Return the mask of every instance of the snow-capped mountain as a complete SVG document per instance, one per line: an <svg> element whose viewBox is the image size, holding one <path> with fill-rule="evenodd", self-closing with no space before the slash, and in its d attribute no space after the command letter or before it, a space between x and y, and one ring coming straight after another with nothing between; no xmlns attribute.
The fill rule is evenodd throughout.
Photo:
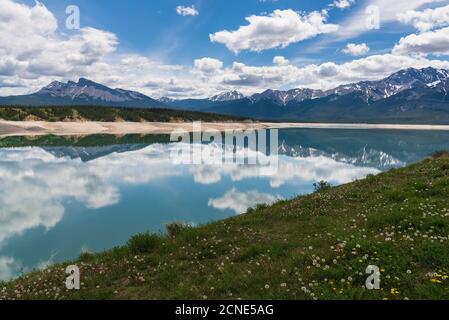
<svg viewBox="0 0 449 320"><path fill-rule="evenodd" d="M162 98L160 101L169 105L180 107L196 107L213 106L207 102L212 103L230 101L237 101L245 99L249 100L252 104L263 103L268 103L279 106L286 106L290 104L297 104L306 101L332 96L344 96L353 93L357 93L368 103L388 98L406 90L425 87L430 88L446 90L449 86L449 70L429 68L420 69L420 70L412 68L397 72L384 79L376 81L366 81L339 86L334 89L325 91L306 88L298 88L285 91L268 89L263 92L254 94L247 97L237 91L231 91L220 94L207 99L196 99L176 100L168 98Z"/></svg>
<svg viewBox="0 0 449 320"><path fill-rule="evenodd" d="M69 81L68 83L64 83L55 81L37 92L38 95L48 95L56 97L62 97L69 98L72 100L81 99L90 100L88 99L99 100L106 102L123 102L127 101L140 100L142 101L148 98L144 95L137 92L120 89L112 89L84 78L80 78L78 82Z"/></svg>
<svg viewBox="0 0 449 320"><path fill-rule="evenodd" d="M238 91L234 90L232 91L224 92L208 99L211 100L209 101L216 102L233 101L243 99L246 97L241 93Z"/></svg>
<svg viewBox="0 0 449 320"><path fill-rule="evenodd" d="M417 69L410 68L395 73L383 79L376 81L367 81L340 86L332 90L326 91L307 89L295 89L286 91L276 90L268 90L245 99L239 100L223 105L204 105L196 110L267 120L268 119L294 121L347 122L407 123L438 124L449 124L449 71L431 68Z"/></svg>
<svg viewBox="0 0 449 320"><path fill-rule="evenodd" d="M167 97L162 97L157 100L165 104L166 103L171 103L176 101L175 99Z"/></svg>
<svg viewBox="0 0 449 320"><path fill-rule="evenodd" d="M301 102L306 100L319 98L325 96L324 92L320 90L316 90L304 88L296 88L298 89L287 90L289 91L273 90L269 89L261 93L255 94L249 98L254 102L269 101L278 105L285 106L292 101L297 102Z"/></svg>
<svg viewBox="0 0 449 320"><path fill-rule="evenodd" d="M340 122L427 123L449 123L449 97L447 93L449 89L449 70L430 68L419 69L411 68L399 71L383 79L372 81L365 81L339 86L334 89L325 91L306 88L298 88L290 90L269 90L246 97L235 91L224 93L208 99L162 100L169 106L175 108L224 114L261 119Z"/></svg>
<svg viewBox="0 0 449 320"><path fill-rule="evenodd" d="M397 72L384 79L377 81L367 81L340 86L332 90L326 91L325 96L335 94L340 96L356 92L362 93L366 100L367 101L376 101L388 98L397 94L403 91L415 88L419 88L428 87L445 89L449 83L449 71L442 69L435 69L430 67L418 70L411 68Z"/></svg>
<svg viewBox="0 0 449 320"><path fill-rule="evenodd" d="M376 81L366 81L350 84L338 86L337 88L325 91L302 88L294 89L286 91L276 90L267 90L261 93L254 94L250 98L253 102L268 101L281 106L285 106L290 103L295 103L326 97L332 95L343 96L352 93L359 93L364 97L367 102L372 101L376 101L393 96L403 91L415 88L425 87L438 88L445 90L449 85L449 71L442 69L435 69L430 67L418 70L411 68L397 72L384 79Z"/></svg>
<svg viewBox="0 0 449 320"><path fill-rule="evenodd" d="M66 83L55 81L44 87L36 93L29 95L0 98L0 103L26 105L98 105L128 107L150 107L163 106L163 104L147 96L137 92L117 88L113 89L108 87L84 78L80 78L78 82L69 81Z"/></svg>

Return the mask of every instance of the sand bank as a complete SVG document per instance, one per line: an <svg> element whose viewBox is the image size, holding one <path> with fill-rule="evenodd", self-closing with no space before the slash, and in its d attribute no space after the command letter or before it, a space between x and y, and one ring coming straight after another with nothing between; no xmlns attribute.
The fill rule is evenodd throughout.
<svg viewBox="0 0 449 320"><path fill-rule="evenodd" d="M0 121L0 136L23 136L56 135L66 136L75 135L110 134L118 135L133 134L169 134L177 129L192 131L192 122L180 123L140 122L51 122L29 121ZM348 129L368 129L409 130L440 130L449 131L449 125L406 125L384 124L342 124L320 123L280 123L258 122L208 123L202 122L202 130L214 129L222 131L233 129L241 129L245 130L250 129L295 128Z"/></svg>

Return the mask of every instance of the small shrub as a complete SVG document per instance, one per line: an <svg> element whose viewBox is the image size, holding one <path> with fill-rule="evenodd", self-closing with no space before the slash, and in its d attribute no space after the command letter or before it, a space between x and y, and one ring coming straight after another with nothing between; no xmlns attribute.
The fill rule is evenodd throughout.
<svg viewBox="0 0 449 320"><path fill-rule="evenodd" d="M254 213L255 209L254 211L254 208L251 207L247 209L246 214L250 214Z"/></svg>
<svg viewBox="0 0 449 320"><path fill-rule="evenodd" d="M79 259L80 261L85 262L89 261L94 258L94 255L91 253L87 251L82 251L80 254Z"/></svg>
<svg viewBox="0 0 449 320"><path fill-rule="evenodd" d="M174 238L181 234L184 230L192 228L191 227L191 226L185 223L179 222L175 222L166 225L166 230L169 237Z"/></svg>
<svg viewBox="0 0 449 320"><path fill-rule="evenodd" d="M444 150L439 150L441 151L437 151L432 154L431 153L431 157L437 159L435 158L449 157L449 152Z"/></svg>
<svg viewBox="0 0 449 320"><path fill-rule="evenodd" d="M256 211L258 211L266 209L270 206L269 205L264 203L259 203L261 204L257 204L254 209Z"/></svg>
<svg viewBox="0 0 449 320"><path fill-rule="evenodd" d="M330 189L332 187L331 184L326 181L322 181L313 184L315 194L316 193L321 192Z"/></svg>
<svg viewBox="0 0 449 320"><path fill-rule="evenodd" d="M138 234L133 236L128 240L127 245L131 252L134 253L151 253L159 244L161 240L161 239L158 235L147 232L147 233Z"/></svg>

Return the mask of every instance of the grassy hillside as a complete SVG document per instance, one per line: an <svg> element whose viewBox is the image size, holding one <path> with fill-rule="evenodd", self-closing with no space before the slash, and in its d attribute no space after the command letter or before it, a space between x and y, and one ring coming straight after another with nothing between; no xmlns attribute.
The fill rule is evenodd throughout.
<svg viewBox="0 0 449 320"><path fill-rule="evenodd" d="M56 122L57 121L97 121L108 122L121 121L140 122L144 121L151 122L166 122L189 121L235 121L244 120L240 117L221 115L218 114L188 111L150 108L146 109L117 108L97 106L68 106L30 107L23 107L19 106L15 107L4 106L0 106L0 119L11 121L16 121L35 120Z"/></svg>
<svg viewBox="0 0 449 320"><path fill-rule="evenodd" d="M260 206L240 216L196 228L173 224L169 227L167 236L144 234L132 238L127 245L97 255L83 254L75 263L81 268L81 291L66 291L64 265L57 265L47 270L34 272L10 283L0 284L0 298L91 299L346 299L449 299L449 157L447 153L441 153L418 164L394 170L335 188L326 188L314 194L280 202L271 206ZM377 265L381 271L381 290L367 290L364 286L367 276L365 272L368 265Z"/></svg>

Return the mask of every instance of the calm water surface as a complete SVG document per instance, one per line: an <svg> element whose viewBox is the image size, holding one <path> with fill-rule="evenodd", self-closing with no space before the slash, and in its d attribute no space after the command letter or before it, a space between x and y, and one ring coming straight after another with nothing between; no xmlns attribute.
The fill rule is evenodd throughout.
<svg viewBox="0 0 449 320"><path fill-rule="evenodd" d="M279 170L273 176L260 176L258 168L253 165L177 165L169 158L174 145L168 142L168 137L159 136L106 138L102 136L69 139L46 137L37 139L23 138L0 138L0 280L9 279L21 273L53 263L76 258L82 250L97 252L125 243L131 235L146 231L162 231L165 224L175 221L199 224L243 213L249 207L312 192L314 182L325 180L336 185L382 171L416 162L433 152L449 148L449 132L362 130L290 129L279 131Z"/></svg>

